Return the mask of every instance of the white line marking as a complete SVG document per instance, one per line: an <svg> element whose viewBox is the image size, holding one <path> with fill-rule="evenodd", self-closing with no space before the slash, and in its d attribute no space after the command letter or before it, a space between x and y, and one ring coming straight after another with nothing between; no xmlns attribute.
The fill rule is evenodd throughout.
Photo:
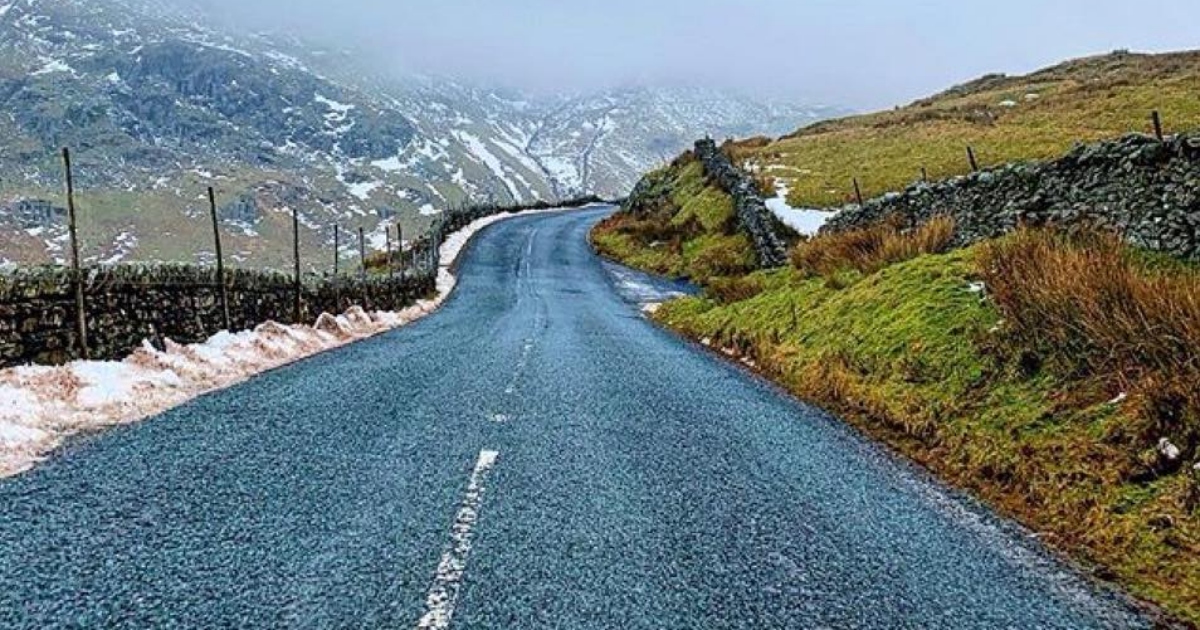
<svg viewBox="0 0 1200 630"><path fill-rule="evenodd" d="M449 627L465 573L467 561L472 547L473 529L479 518L487 477L497 461L499 452L485 450L480 452L478 461L470 478L466 493L451 530L450 543L440 560L434 580L426 599L426 612L417 625L417 630L444 630Z"/></svg>
<svg viewBox="0 0 1200 630"><path fill-rule="evenodd" d="M525 259L526 280L532 275L531 269L533 248L535 239L538 233L538 229L534 229L531 233L527 245Z"/></svg>
<svg viewBox="0 0 1200 630"><path fill-rule="evenodd" d="M523 376L528 364L531 352L534 348L534 340L530 338L525 340L524 344L520 353L516 368L508 385L505 390L505 395L511 395L516 393L518 382Z"/></svg>

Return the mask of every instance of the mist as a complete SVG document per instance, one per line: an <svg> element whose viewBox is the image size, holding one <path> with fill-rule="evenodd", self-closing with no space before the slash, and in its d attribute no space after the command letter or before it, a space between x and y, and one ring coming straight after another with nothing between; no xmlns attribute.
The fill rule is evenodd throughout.
<svg viewBox="0 0 1200 630"><path fill-rule="evenodd" d="M194 0L218 18L251 28L284 31L361 54L376 70L445 75L488 84L542 92L586 92L627 84L703 85L756 95L867 109L897 105L987 72L1023 73L1070 58L1124 49L1152 52L1197 47L1195 0L1009 0L1005 2L854 0L537 0Z"/></svg>

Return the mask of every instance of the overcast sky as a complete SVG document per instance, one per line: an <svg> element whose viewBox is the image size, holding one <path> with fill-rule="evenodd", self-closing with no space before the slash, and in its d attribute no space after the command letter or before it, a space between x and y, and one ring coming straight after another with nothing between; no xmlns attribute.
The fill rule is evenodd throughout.
<svg viewBox="0 0 1200 630"><path fill-rule="evenodd" d="M541 90L584 91L631 83L697 84L736 89L753 94L864 108L884 107L908 101L987 72L1021 73L1068 58L1125 48L1158 51L1200 47L1200 0L396 0L198 0L224 15L256 26L290 30L321 40L338 41L367 52L381 68L449 75L502 85Z"/></svg>

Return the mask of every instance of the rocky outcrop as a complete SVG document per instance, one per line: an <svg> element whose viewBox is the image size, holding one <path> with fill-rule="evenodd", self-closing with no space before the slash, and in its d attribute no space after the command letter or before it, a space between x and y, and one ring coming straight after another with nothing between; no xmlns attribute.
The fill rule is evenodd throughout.
<svg viewBox="0 0 1200 630"><path fill-rule="evenodd" d="M160 345L166 338L182 344L202 341L225 327L215 272L195 266L125 266L85 269L85 290L89 345L93 359L117 359L130 353L147 340ZM69 270L58 266L17 270L0 276L0 367L32 363L57 364L78 358L74 294ZM336 280L309 278L303 285L301 295L301 321L312 323L321 313L339 313L356 304L368 310L399 310L434 291L433 274L409 274L392 278L341 277ZM294 322L294 285L291 277L281 274L239 270L227 272L226 280L232 329L245 330L267 321Z"/></svg>
<svg viewBox="0 0 1200 630"><path fill-rule="evenodd" d="M1002 235L1022 226L1090 224L1117 230L1135 245L1189 259L1200 259L1200 133L1176 136L1164 142L1148 136L1131 135L1115 140L1079 146L1060 159L1039 163L1014 164L940 182L915 184L901 193L895 193L857 205L848 206L829 221L824 231L835 232L861 227L894 216L903 217L911 227L944 214L955 218L957 245L965 245Z"/></svg>
<svg viewBox="0 0 1200 630"><path fill-rule="evenodd" d="M219 215L222 220L235 222L248 225L253 225L258 221L260 214L260 209L255 195L251 193L243 193L219 209Z"/></svg>
<svg viewBox="0 0 1200 630"><path fill-rule="evenodd" d="M752 179L734 165L725 153L709 138L695 143L695 153L704 166L707 176L732 197L739 226L752 240L760 266L768 268L781 266L787 263L787 248L785 240L781 235L778 222L766 206Z"/></svg>
<svg viewBox="0 0 1200 630"><path fill-rule="evenodd" d="M0 218L6 218L18 228L24 230L42 228L50 228L66 224L67 218L67 209L48 201L36 199L19 199L12 202L0 205Z"/></svg>

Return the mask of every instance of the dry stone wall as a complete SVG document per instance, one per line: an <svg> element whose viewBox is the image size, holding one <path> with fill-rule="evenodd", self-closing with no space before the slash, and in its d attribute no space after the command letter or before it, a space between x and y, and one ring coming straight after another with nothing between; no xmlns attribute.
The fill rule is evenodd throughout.
<svg viewBox="0 0 1200 630"><path fill-rule="evenodd" d="M731 196L740 229L748 235L754 245L759 264L767 268L783 266L787 261L787 248L785 239L781 235L781 225L766 206L751 177L735 166L726 154L710 138L696 142L695 153L704 166L707 176Z"/></svg>
<svg viewBox="0 0 1200 630"><path fill-rule="evenodd" d="M857 228L894 216L902 217L913 227L939 215L949 215L955 219L959 246L1003 235L1021 226L1090 224L1117 230L1135 245L1189 259L1200 259L1200 133L1179 135L1163 141L1147 135L1130 135L1111 141L1079 146L1062 158L1048 162L1012 164L940 182L915 184L904 191L843 208L824 228L832 233Z"/></svg>
<svg viewBox="0 0 1200 630"><path fill-rule="evenodd" d="M181 343L201 342L225 327L215 271L193 266L121 266L85 269L83 275L90 355L96 359L118 359L130 353L147 340L160 346L165 338ZM79 358L74 291L69 270L61 267L40 267L14 270L0 274L0 368L31 363L56 364ZM356 304L370 310L398 310L435 291L435 281L432 273L408 273L394 277L310 279L301 286L301 321L311 323L323 312L339 313ZM232 330L245 330L267 321L294 323L294 284L292 278L279 273L240 271L227 271L226 280Z"/></svg>
<svg viewBox="0 0 1200 630"><path fill-rule="evenodd" d="M962 246L1004 235L1023 225L1095 226L1119 231L1131 244L1187 259L1200 260L1200 131L1162 139L1135 133L1114 140L1079 145L1064 157L1046 162L1016 163L938 182L916 182L905 191L842 207L823 229L824 233L845 231L900 217L911 228L938 216L952 216L956 223L956 244ZM741 227L751 236L764 266L777 266L786 263L782 233L774 224L749 175L737 168L712 140L698 141L695 152L704 163L708 175L734 198Z"/></svg>

